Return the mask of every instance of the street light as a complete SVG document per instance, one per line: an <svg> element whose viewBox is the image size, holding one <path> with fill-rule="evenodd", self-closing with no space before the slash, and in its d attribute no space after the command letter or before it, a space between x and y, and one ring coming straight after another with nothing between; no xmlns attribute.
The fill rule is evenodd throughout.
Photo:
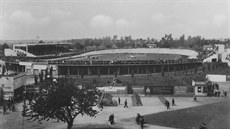
<svg viewBox="0 0 230 129"><path fill-rule="evenodd" d="M22 129L24 128L24 118L26 115L26 85L24 85L23 98L23 109L22 114L23 118Z"/></svg>

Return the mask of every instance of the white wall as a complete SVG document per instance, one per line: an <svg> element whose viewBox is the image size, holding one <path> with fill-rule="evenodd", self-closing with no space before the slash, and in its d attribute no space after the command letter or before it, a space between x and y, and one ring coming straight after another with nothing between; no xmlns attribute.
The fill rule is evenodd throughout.
<svg viewBox="0 0 230 129"><path fill-rule="evenodd" d="M213 82L226 82L226 75L221 75L211 74L207 74L206 77L207 80Z"/></svg>
<svg viewBox="0 0 230 129"><path fill-rule="evenodd" d="M212 62L212 59L214 59L218 60L218 54L214 54L210 56L203 60L203 62Z"/></svg>
<svg viewBox="0 0 230 129"><path fill-rule="evenodd" d="M9 49L4 49L4 55L7 56L17 56L17 52L13 50L8 48Z"/></svg>
<svg viewBox="0 0 230 129"><path fill-rule="evenodd" d="M8 97L13 97L14 95L14 90L18 88L19 88L25 84L26 79L26 75L23 73L21 74L19 74L15 76L2 76L0 79L0 86L3 87L4 97L3 96L4 100L8 100L10 98Z"/></svg>

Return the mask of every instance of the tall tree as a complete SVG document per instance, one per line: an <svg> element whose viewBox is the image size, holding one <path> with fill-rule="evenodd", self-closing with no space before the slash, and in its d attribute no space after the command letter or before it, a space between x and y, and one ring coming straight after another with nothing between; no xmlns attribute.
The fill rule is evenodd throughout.
<svg viewBox="0 0 230 129"><path fill-rule="evenodd" d="M29 110L26 114L26 116L33 120L41 121L44 120L57 119L61 121L65 122L68 124L67 129L71 129L73 125L74 120L79 114L83 115L85 114L91 117L95 116L98 112L92 108L99 100L101 96L101 93L95 88L97 87L93 87L88 84L86 84L82 86L77 85L75 81L70 79L65 78L61 78L54 81L52 79L48 79L41 83L41 92L36 100L30 104L29 109Z"/></svg>

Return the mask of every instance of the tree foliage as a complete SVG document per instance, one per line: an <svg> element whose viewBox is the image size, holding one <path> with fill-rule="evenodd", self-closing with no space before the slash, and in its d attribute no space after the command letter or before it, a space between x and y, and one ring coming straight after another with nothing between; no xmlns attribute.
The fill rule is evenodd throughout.
<svg viewBox="0 0 230 129"><path fill-rule="evenodd" d="M28 110L27 115L30 119L39 121L44 120L57 119L61 121L66 122L68 123L67 129L71 129L73 125L73 122L76 116L80 115L79 114L83 115L85 114L92 117L96 115L99 112L91 108L99 101L101 94L96 88L97 87L92 87L88 84L86 84L82 86L80 86L73 80L65 78L61 78L54 81L48 79L40 83L41 92L40 93L36 100L31 103L29 107L29 112Z"/></svg>

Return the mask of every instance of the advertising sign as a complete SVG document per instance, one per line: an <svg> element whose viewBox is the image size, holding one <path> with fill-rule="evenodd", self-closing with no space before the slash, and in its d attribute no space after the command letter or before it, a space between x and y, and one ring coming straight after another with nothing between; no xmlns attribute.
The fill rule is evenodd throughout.
<svg viewBox="0 0 230 129"><path fill-rule="evenodd" d="M173 86L145 86L145 94L154 94L152 95L156 94L154 95L161 94L165 94L170 95L168 94L173 94L173 88L174 90Z"/></svg>
<svg viewBox="0 0 230 129"><path fill-rule="evenodd" d="M186 94L187 88L186 86L174 86L174 94L177 95Z"/></svg>

